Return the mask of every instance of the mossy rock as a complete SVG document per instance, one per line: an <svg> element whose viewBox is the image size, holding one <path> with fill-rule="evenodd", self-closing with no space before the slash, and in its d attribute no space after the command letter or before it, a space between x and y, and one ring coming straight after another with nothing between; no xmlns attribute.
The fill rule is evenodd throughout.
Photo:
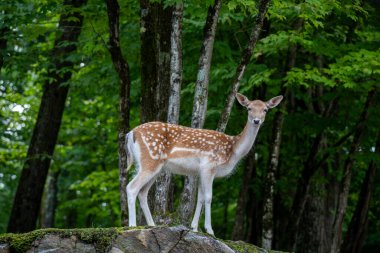
<svg viewBox="0 0 380 253"><path fill-rule="evenodd" d="M0 235L0 243L5 243L9 245L12 252L16 252L18 253L25 252L33 246L33 243L41 239L45 236L49 234L53 235L57 235L61 238L75 237L79 240L85 243L94 245L97 252L106 252L111 245L116 236L124 230L123 228L84 228L82 229L41 229L26 233L15 234L11 233Z"/></svg>
<svg viewBox="0 0 380 253"><path fill-rule="evenodd" d="M170 252L174 253L191 252L212 252L231 253L235 252L260 253L274 253L274 251L266 251L255 246L243 242L223 241L207 234L194 232L183 226L168 227L166 226L159 226L155 227L135 227L131 229L123 228L95 228L73 229L41 229L27 233L17 234L4 234L0 236L0 252L96 252L126 252L130 253L134 252L138 253L143 252ZM5 251L1 249L6 244Z"/></svg>

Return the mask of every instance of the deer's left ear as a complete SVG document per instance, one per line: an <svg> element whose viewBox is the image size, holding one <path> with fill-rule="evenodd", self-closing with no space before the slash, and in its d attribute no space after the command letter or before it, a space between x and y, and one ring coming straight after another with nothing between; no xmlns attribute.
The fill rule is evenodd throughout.
<svg viewBox="0 0 380 253"><path fill-rule="evenodd" d="M282 101L283 97L282 95L278 96L277 96L267 101L266 104L268 108L273 108L275 107Z"/></svg>
<svg viewBox="0 0 380 253"><path fill-rule="evenodd" d="M249 103L249 99L245 96L239 93L236 93L236 97L238 101L242 106L247 107Z"/></svg>

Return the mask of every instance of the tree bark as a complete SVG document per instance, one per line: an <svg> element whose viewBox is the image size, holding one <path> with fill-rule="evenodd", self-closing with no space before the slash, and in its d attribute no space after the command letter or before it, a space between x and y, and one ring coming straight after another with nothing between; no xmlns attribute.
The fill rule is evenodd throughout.
<svg viewBox="0 0 380 253"><path fill-rule="evenodd" d="M296 245L296 252L313 253L321 253L325 252L323 240L326 232L325 227L324 218L330 214L325 213L325 203L326 199L323 197L327 195L326 194L324 184L320 183L312 182L310 188L310 196L307 200L305 204L304 211L300 222Z"/></svg>
<svg viewBox="0 0 380 253"><path fill-rule="evenodd" d="M263 217L262 248L269 250L272 248L272 244L274 231L274 187L276 183L276 174L279 161L280 150L282 130L284 119L284 113L280 111L277 111L275 117L273 128L272 137L273 138L271 148L270 155L269 159L270 159L266 177L264 184L264 189L263 204L264 202Z"/></svg>
<svg viewBox="0 0 380 253"><path fill-rule="evenodd" d="M235 100L235 96L240 86L240 82L244 74L245 70L247 66L250 61L254 49L257 42L259 38L264 19L269 6L270 0L260 0L259 10L256 19L255 24L252 30L248 44L242 55L240 62L236 70L233 80L232 84L232 88L226 100L223 112L220 119L218 123L217 131L224 132L227 125L232 107Z"/></svg>
<svg viewBox="0 0 380 253"><path fill-rule="evenodd" d="M171 24L171 37L170 60L170 92L168 110L168 123L179 124L180 100L180 95L182 79L182 38L181 40L182 31L183 4L177 4L173 10ZM158 224L169 224L172 222L167 218L167 213L172 200L171 198L170 190L172 182L172 176L169 171L163 170L159 175L156 182L155 201L155 213Z"/></svg>
<svg viewBox="0 0 380 253"><path fill-rule="evenodd" d="M120 8L117 0L106 0L109 25L109 47L108 49L110 53L114 67L119 77L119 115L118 138L119 171L119 186L120 198L121 218L121 222L123 225L127 225L126 221L128 216L126 188L128 182L127 159L125 148L125 137L130 128L129 122L130 114L130 93L131 83L129 66L127 60L123 57L119 33L119 24Z"/></svg>
<svg viewBox="0 0 380 253"><path fill-rule="evenodd" d="M157 2L151 2L147 0L140 0L141 14L141 93L142 97L141 104L141 115L140 119L141 123L152 121L161 121L166 122L168 118L168 111L169 99L171 87L171 43L173 12L173 5L165 8L163 1ZM153 217L159 223L161 223L161 219L156 219L157 214L162 212L162 203L163 199L157 199L155 193L157 189L159 195L164 194L167 201L167 191L170 181L166 174L162 176L165 172L161 172L148 196L150 206L154 206ZM170 204L166 201L164 210Z"/></svg>
<svg viewBox="0 0 380 253"><path fill-rule="evenodd" d="M170 44L171 33L172 7L164 8L163 3L156 2L152 3L147 0L140 0L141 14L141 75L141 123L152 121L167 121L170 84L170 56L171 42Z"/></svg>
<svg viewBox="0 0 380 253"><path fill-rule="evenodd" d="M373 103L375 98L376 90L371 90L368 94L366 102L358 122L357 129L355 133L353 141L351 145L349 153L344 165L343 172L343 177L340 188L338 198L338 203L333 228L333 237L332 242L331 253L338 253L340 252L342 232L342 227L347 205L347 197L348 197L351 180L352 172L352 168L355 161L354 157L359 147L365 128L368 118L369 113L369 109Z"/></svg>
<svg viewBox="0 0 380 253"><path fill-rule="evenodd" d="M207 19L204 28L204 35L198 66L198 71L195 89L191 126L194 128L203 128L207 108L208 94L208 90L210 70L212 58L213 48L219 14L222 2L221 0L215 0L214 5L209 7L208 12Z"/></svg>
<svg viewBox="0 0 380 253"><path fill-rule="evenodd" d="M38 115L27 154L27 158L22 170L11 213L8 226L8 232L27 232L35 229L41 202L41 198L53 153L58 135L69 87L67 83L71 79L72 72L68 71L62 72L66 69L72 67L74 63L68 60L66 56L76 51L78 38L80 34L83 21L83 17L80 12L79 8L85 3L85 0L65 0L63 4L72 10L61 15L57 35L51 56L53 65L56 69L50 69L48 75L51 82L47 81L44 86Z"/></svg>
<svg viewBox="0 0 380 253"><path fill-rule="evenodd" d="M178 124L179 120L180 110L180 97L182 78L182 29L183 7L182 3L175 6L173 13L172 19L171 38L170 61L170 91L168 111L168 123Z"/></svg>
<svg viewBox="0 0 380 253"><path fill-rule="evenodd" d="M213 47L214 43L218 19L222 1L220 0L215 0L214 5L209 7L206 22L203 31L203 42L201 48L200 56L198 64L198 70L193 106L191 127L196 128L203 128L206 116L208 92L209 76L212 58ZM180 215L181 221L185 224L190 224L191 219L194 211L196 200L197 178L194 176L186 176L184 182L184 188L181 196Z"/></svg>
<svg viewBox="0 0 380 253"><path fill-rule="evenodd" d="M322 253L329 253L331 249L333 234L333 225L335 217L334 213L336 209L338 201L339 182L338 181L336 175L330 175L325 186L326 198L325 208L324 213L325 214L324 218L324 222L323 226L325 227L325 232L321 244L323 244L323 249ZM336 168L340 168L340 163L341 159L340 158L341 154L335 154L334 161L333 159L333 164ZM324 167L324 174L328 176L328 167L326 164Z"/></svg>
<svg viewBox="0 0 380 253"><path fill-rule="evenodd" d="M341 248L341 252L346 253L356 253L361 252L361 248L363 244L366 229L368 225L368 215L370 200L372 195L372 191L375 179L376 169L376 163L372 160L369 165L364 179L362 185L359 197L354 214L349 225L345 238ZM378 157L380 154L380 134L379 132L376 144L376 153Z"/></svg>
<svg viewBox="0 0 380 253"><path fill-rule="evenodd" d="M60 169L55 171L50 171L48 178L47 185L46 193L46 197L43 214L41 218L41 227L44 228L50 228L54 227L55 217L55 212L57 205L58 182L58 178L60 173Z"/></svg>

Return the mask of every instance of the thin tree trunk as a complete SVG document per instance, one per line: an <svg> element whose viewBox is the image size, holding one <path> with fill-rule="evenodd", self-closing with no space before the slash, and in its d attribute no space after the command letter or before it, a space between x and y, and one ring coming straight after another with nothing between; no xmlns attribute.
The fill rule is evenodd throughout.
<svg viewBox="0 0 380 253"><path fill-rule="evenodd" d="M7 39L6 35L8 34L9 30L9 28L5 26L4 27L0 29L0 70L2 69L4 65L6 52L7 46Z"/></svg>
<svg viewBox="0 0 380 253"><path fill-rule="evenodd" d="M116 71L119 77L119 116L118 139L119 170L119 187L120 197L121 219L121 223L126 226L128 218L126 187L128 182L127 159L125 148L125 137L128 132L130 127L129 123L130 113L130 93L131 83L129 66L127 60L123 57L119 33L119 24L120 8L117 0L106 0L109 25L109 51Z"/></svg>
<svg viewBox="0 0 380 253"><path fill-rule="evenodd" d="M168 123L179 124L180 100L180 96L182 77L182 38L181 40L182 31L183 4L179 4L174 7L172 18L171 36L170 63L170 92L168 110ZM172 181L172 176L169 171L163 170L159 175L156 182L155 201L155 213L158 224L170 224L170 221L166 215L171 204L172 200L170 192Z"/></svg>
<svg viewBox="0 0 380 253"><path fill-rule="evenodd" d="M365 231L368 225L368 213L370 201L372 195L372 191L374 183L376 171L376 163L372 160L369 165L366 174L365 178L362 184L361 190L354 214L349 225L344 241L341 248L341 252L346 253L357 253L361 252L361 248L363 244L364 239ZM379 157L380 153L380 133L379 133L376 144L376 153Z"/></svg>
<svg viewBox="0 0 380 253"><path fill-rule="evenodd" d="M209 7L206 22L203 30L204 34L198 66L198 71L196 83L193 107L191 127L196 128L203 128L206 116L208 92L209 76L212 58L213 47L214 43L218 19L222 1L220 0L215 0L214 5ZM185 224L189 224L191 220L194 211L197 185L197 178L194 176L186 176L184 182L184 188L181 196L180 215L181 221Z"/></svg>
<svg viewBox="0 0 380 253"><path fill-rule="evenodd" d="M236 70L233 80L232 84L232 88L226 100L225 106L221 116L218 124L217 131L224 132L227 125L232 107L235 100L235 96L239 88L241 80L244 74L245 70L247 66L250 61L254 49L257 42L259 38L264 19L270 2L270 0L260 0L259 10L256 19L255 24L252 30L248 44L242 55L240 62Z"/></svg>
<svg viewBox="0 0 380 253"><path fill-rule="evenodd" d="M275 117L272 134L273 138L271 148L269 165L264 185L264 194L263 201L264 205L263 210L263 222L262 243L262 247L267 250L270 250L272 247L274 224L274 187L276 183L276 173L279 161L280 150L282 130L284 119L284 113L280 111L277 111Z"/></svg>
<svg viewBox="0 0 380 253"><path fill-rule="evenodd" d="M171 36L170 73L170 91L168 111L168 123L178 124L179 120L180 110L180 95L182 79L182 29L183 7L182 3L175 6L173 11L172 22Z"/></svg>
<svg viewBox="0 0 380 253"><path fill-rule="evenodd" d="M58 178L60 173L60 169L55 171L50 171L48 178L47 185L46 193L46 197L43 214L41 218L41 227L44 228L50 228L54 227L55 217L55 212L57 205L58 182Z"/></svg>
<svg viewBox="0 0 380 253"><path fill-rule="evenodd" d="M355 161L354 157L359 147L365 128L368 118L369 113L369 109L374 101L376 92L375 90L371 90L368 94L366 102L360 117L353 141L351 145L349 153L344 165L343 172L343 177L339 193L337 211L333 227L333 238L332 242L331 253L339 253L341 245L342 230L343 222L346 210L347 204L347 199L351 182L352 168Z"/></svg>
<svg viewBox="0 0 380 253"><path fill-rule="evenodd" d="M249 187L252 177L254 171L255 155L255 147L253 147L248 154L246 161L245 168L243 176L243 181L242 186L240 190L239 195L237 202L235 217L235 221L232 234L232 240L244 240L246 236L245 235L245 230L247 206L249 198Z"/></svg>
<svg viewBox="0 0 380 253"><path fill-rule="evenodd" d="M262 246L263 248L269 250L272 248L274 232L274 187L276 183L276 176L279 160L280 149L281 143L281 138L284 119L284 113L281 111L277 111L275 117L272 132L272 143L270 149L270 153L267 172L264 184L264 194L263 199L264 207L263 205ZM289 47L285 69L285 74L289 71L295 66L296 62L297 50L298 48L296 44L293 44ZM304 20L300 18L294 23L294 30L298 33L302 29ZM288 93L288 89L284 87L283 83L281 92L286 98ZM286 107L287 101L281 106Z"/></svg>
<svg viewBox="0 0 380 253"><path fill-rule="evenodd" d="M204 35L203 42L201 48L201 52L198 65L198 71L195 89L194 101L193 106L191 127L195 128L203 128L207 108L208 94L208 90L210 70L212 58L213 48L218 19L221 6L222 2L221 0L215 0L214 5L209 7L208 12L207 19L204 28Z"/></svg>
<svg viewBox="0 0 380 253"><path fill-rule="evenodd" d="M44 87L37 119L32 136L27 155L26 161L22 170L11 213L8 226L8 232L27 232L35 229L41 203L41 198L53 153L58 135L69 87L66 83L70 80L72 73L71 71L62 72L63 70L72 68L73 62L67 60L67 56L76 51L78 38L80 34L83 21L83 17L79 9L86 1L84 0L65 0L64 4L67 8L71 8L70 12L65 12L60 18L57 36L51 56L53 65L56 69L50 69L48 75L48 80L53 80L52 82L46 81Z"/></svg>

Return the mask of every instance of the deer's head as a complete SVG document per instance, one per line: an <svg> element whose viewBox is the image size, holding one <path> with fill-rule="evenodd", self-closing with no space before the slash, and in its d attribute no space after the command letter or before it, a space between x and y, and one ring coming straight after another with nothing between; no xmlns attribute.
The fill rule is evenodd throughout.
<svg viewBox="0 0 380 253"><path fill-rule="evenodd" d="M245 96L237 92L236 97L239 103L243 106L247 108L248 112L248 118L249 122L256 125L260 125L264 122L266 114L268 110L275 107L282 101L283 97L284 96L277 96L271 99L266 102L264 102L260 100L255 100L251 101Z"/></svg>

